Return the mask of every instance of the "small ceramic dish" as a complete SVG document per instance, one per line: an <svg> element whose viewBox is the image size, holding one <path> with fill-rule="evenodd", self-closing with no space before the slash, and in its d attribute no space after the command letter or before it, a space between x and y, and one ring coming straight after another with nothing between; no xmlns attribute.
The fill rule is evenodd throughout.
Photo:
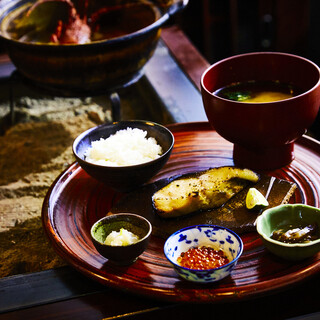
<svg viewBox="0 0 320 320"><path fill-rule="evenodd" d="M318 229L320 225L320 209L311 206L300 204L287 204L285 205L281 205L265 210L257 219L256 224L257 230L265 246L269 251L278 256L288 260L301 260L312 256L316 254L320 251L320 247L319 228L317 231L317 239L312 241L301 243L288 243L276 240L270 237L277 230L282 229L286 231L290 225L291 230L295 227L299 226L303 227L309 225L315 225Z"/></svg>
<svg viewBox="0 0 320 320"><path fill-rule="evenodd" d="M234 232L224 227L212 225L196 225L181 229L171 235L166 241L164 245L164 253L166 257L172 264L178 275L189 281L204 283L216 282L230 275L243 251L243 244L241 238ZM211 247L217 250L222 250L229 260L229 263L217 268L203 270L193 269L183 267L178 263L178 259L182 252L187 252L190 248L201 247L203 246Z"/></svg>
<svg viewBox="0 0 320 320"><path fill-rule="evenodd" d="M169 158L174 144L174 137L170 130L159 124L148 121L133 120L131 121L121 121L108 124L104 124L90 129L84 132L77 137L73 144L73 152L77 161L84 171L94 178L111 188L117 191L124 192L130 191L142 185L152 178L165 165ZM109 166L92 163L86 160L86 151L92 146L92 142L102 139L106 139L120 130L128 129L126 128L137 128L148 133L146 138L153 137L162 149L162 154L156 159L141 164L122 166Z"/></svg>
<svg viewBox="0 0 320 320"><path fill-rule="evenodd" d="M120 213L104 217L97 221L91 228L90 234L94 245L98 252L103 256L114 263L120 265L129 265L136 261L140 255L144 252L148 245L152 230L152 227L149 221L143 217L135 214L125 213ZM121 227L139 237L139 240L133 244L123 245L109 245L105 243L107 236L113 231L120 233Z"/></svg>

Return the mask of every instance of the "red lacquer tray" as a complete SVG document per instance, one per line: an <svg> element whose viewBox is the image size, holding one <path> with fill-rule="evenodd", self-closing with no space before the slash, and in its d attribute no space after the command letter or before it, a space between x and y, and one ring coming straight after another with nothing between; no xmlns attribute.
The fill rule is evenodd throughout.
<svg viewBox="0 0 320 320"><path fill-rule="evenodd" d="M208 302L229 302L261 296L285 289L302 281L320 271L320 253L314 257L300 262L287 262L267 252L257 234L253 232L242 235L244 246L244 252L231 276L213 284L200 285L182 280L178 277L163 254L164 240L153 236L147 249L133 265L126 267L115 266L97 253L91 241L89 233L92 224L107 213L112 206L122 195L111 190L88 176L75 162L52 185L44 201L42 213L43 225L58 254L79 271L105 285L150 297L173 301ZM222 138L205 122L170 125L175 137L175 146L170 160L154 180L186 172L196 171L216 166L233 165L232 154L232 144ZM296 182L298 188L291 200L319 207L320 187L320 175L318 171L320 164L320 144L314 139L304 136L296 143L295 150L296 158L290 166L271 172L274 176Z"/></svg>

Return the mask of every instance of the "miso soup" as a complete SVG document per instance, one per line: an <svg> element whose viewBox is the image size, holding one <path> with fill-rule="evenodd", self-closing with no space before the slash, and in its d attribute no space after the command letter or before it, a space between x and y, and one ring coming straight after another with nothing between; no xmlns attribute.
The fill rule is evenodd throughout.
<svg viewBox="0 0 320 320"><path fill-rule="evenodd" d="M291 98L302 93L302 91L292 85L279 82L280 81L249 81L243 82L234 83L225 87L219 89L212 93L218 96L225 99L241 102L250 103L262 103L278 101L286 99Z"/></svg>

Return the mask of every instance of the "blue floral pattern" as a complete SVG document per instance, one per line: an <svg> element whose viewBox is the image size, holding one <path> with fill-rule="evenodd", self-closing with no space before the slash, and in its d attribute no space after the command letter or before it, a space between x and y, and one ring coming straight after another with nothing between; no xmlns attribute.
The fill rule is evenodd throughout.
<svg viewBox="0 0 320 320"><path fill-rule="evenodd" d="M243 251L243 244L241 238L235 233L233 231L223 227L214 225L199 225L195 226L191 226L180 230L171 235L166 241L164 247L164 253L166 257L173 265L175 271L183 278L190 281L206 283L220 280L228 276L236 266L237 262ZM182 252L186 252L189 248L198 246L210 246L216 249L222 249L228 257L230 261L228 264L218 268L206 270L196 270L183 267L176 262Z"/></svg>

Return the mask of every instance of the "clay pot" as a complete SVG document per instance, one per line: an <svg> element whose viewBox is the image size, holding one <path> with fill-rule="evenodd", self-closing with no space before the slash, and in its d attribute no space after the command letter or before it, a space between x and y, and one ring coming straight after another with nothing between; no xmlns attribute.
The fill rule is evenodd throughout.
<svg viewBox="0 0 320 320"><path fill-rule="evenodd" d="M138 30L118 37L90 42L85 44L68 44L58 45L24 42L12 39L8 31L11 14L25 6L29 7L36 0L3 0L0 4L0 36L4 42L11 60L21 74L39 84L52 87L90 91L99 90L111 90L132 83L141 76L143 67L152 55L157 45L160 36L161 28L170 17L187 5L188 0L180 0L172 1L168 7L158 5L150 1L148 7L149 13L142 18L147 19L144 26ZM112 15L103 18L108 20ZM122 1L122 5L130 1Z"/></svg>

